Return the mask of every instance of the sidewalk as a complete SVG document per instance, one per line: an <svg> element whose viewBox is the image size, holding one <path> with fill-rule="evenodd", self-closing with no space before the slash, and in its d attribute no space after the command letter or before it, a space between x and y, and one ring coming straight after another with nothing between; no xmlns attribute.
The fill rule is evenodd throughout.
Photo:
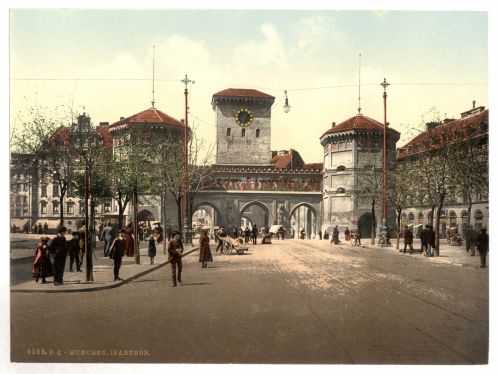
<svg viewBox="0 0 500 374"><path fill-rule="evenodd" d="M12 292L45 292L49 293L66 292L82 292L102 290L118 287L168 264L168 254L163 254L163 243L157 244L157 254L154 265L150 265L150 260L147 254L147 243L140 243L140 264L136 266L134 257L123 257L123 260L119 275L124 280L118 281L114 281L113 265L113 260L103 256L103 246L99 243L94 252L96 256L93 259L93 282L86 282L85 259L82 268L82 272L69 272L69 256L68 256L64 274L64 284L59 286L54 286L52 277L48 278L48 283L42 284L40 280L37 284L34 279L10 287ZM21 255L28 250L19 249L11 250L11 260L23 258ZM198 250L198 247L189 246L185 246L183 257L188 255ZM30 250L29 256L33 256L33 250Z"/></svg>
<svg viewBox="0 0 500 374"><path fill-rule="evenodd" d="M419 260L435 263L449 264L459 266L468 266L478 268L480 268L480 260L479 253L476 249L475 256L470 255L471 252L466 252L465 247L465 243L460 246L452 246L447 243L446 239L440 239L440 256L428 257L420 253L421 244L419 239L413 241L413 246L414 250L412 255L409 255L408 248L406 253L400 252L396 249L396 239L391 239L392 247L379 247L376 245L371 245L369 239L362 239L362 247L382 249L386 250L398 255L407 256L411 256ZM401 238L399 246L399 250L402 251L404 247L404 243ZM489 263L489 256L488 254L486 264L488 268Z"/></svg>

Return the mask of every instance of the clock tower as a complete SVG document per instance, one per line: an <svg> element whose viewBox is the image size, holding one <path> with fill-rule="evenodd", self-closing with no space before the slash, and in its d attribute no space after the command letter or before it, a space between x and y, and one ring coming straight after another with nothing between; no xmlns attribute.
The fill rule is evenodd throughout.
<svg viewBox="0 0 500 374"><path fill-rule="evenodd" d="M212 104L216 117L217 139L216 164L224 165L270 165L271 116L271 108L274 102L274 97L265 93L251 89L237 89L229 88L213 95Z"/></svg>

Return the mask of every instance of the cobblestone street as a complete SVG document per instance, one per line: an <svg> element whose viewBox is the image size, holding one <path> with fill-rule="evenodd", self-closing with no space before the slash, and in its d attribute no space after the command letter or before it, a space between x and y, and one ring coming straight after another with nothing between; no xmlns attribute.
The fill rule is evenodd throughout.
<svg viewBox="0 0 500 374"><path fill-rule="evenodd" d="M464 249L442 246L442 258L426 258L419 254L407 255L390 248L354 247L346 244L335 246L326 241L275 240L272 245L251 246L244 255L217 255L207 269L200 268L196 251L184 257L184 287L170 288L170 267L164 266L117 288L88 292L56 293L11 293L11 358L18 362L134 362L191 363L418 364L485 364L488 360L488 269L479 269L479 257L465 258Z"/></svg>

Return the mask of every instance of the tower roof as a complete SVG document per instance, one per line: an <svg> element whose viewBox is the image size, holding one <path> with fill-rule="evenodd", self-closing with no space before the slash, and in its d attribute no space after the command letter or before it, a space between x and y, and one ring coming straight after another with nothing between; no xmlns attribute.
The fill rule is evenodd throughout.
<svg viewBox="0 0 500 374"><path fill-rule="evenodd" d="M137 123L147 123L169 125L175 126L184 127L184 124L178 120L155 108L153 107L128 117L120 120L110 125L110 129L121 125Z"/></svg>
<svg viewBox="0 0 500 374"><path fill-rule="evenodd" d="M236 97L259 98L269 98L274 99L275 97L257 90L253 89L245 89L229 88L214 94L213 97Z"/></svg>
<svg viewBox="0 0 500 374"><path fill-rule="evenodd" d="M346 120L337 125L334 126L327 130L321 137L330 134L348 131L357 130L376 130L383 131L384 125L377 121L361 114L359 114ZM388 127L387 130L398 133L397 131L393 129Z"/></svg>

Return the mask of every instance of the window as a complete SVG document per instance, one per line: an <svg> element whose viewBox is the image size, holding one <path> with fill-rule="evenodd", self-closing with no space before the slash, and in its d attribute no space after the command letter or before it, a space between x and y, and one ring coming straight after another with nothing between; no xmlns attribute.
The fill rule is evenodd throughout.
<svg viewBox="0 0 500 374"><path fill-rule="evenodd" d="M111 203L107 202L105 203L104 204L104 212L107 213L111 212Z"/></svg>
<svg viewBox="0 0 500 374"><path fill-rule="evenodd" d="M246 133L246 129L242 129L241 132L241 137L245 137Z"/></svg>
<svg viewBox="0 0 500 374"><path fill-rule="evenodd" d="M41 196L43 197L47 197L47 186L46 184L42 184L41 187Z"/></svg>
<svg viewBox="0 0 500 374"><path fill-rule="evenodd" d="M59 197L59 186L56 184L54 184L53 187L53 196L55 197Z"/></svg>
<svg viewBox="0 0 500 374"><path fill-rule="evenodd" d="M363 171L367 172L368 171L373 171L374 169L374 165L368 164L363 166Z"/></svg>
<svg viewBox="0 0 500 374"><path fill-rule="evenodd" d="M414 224L415 217L413 213L409 213L408 218L408 224Z"/></svg>
<svg viewBox="0 0 500 374"><path fill-rule="evenodd" d="M67 214L69 215L73 215L74 213L74 203L72 202L68 202L67 205Z"/></svg>
<svg viewBox="0 0 500 374"><path fill-rule="evenodd" d="M256 138L259 138L260 136L260 129L256 129Z"/></svg>
<svg viewBox="0 0 500 374"><path fill-rule="evenodd" d="M345 193L345 188L341 187L340 187L338 188L337 188L336 192L339 193Z"/></svg>
<svg viewBox="0 0 500 374"><path fill-rule="evenodd" d="M45 202L41 202L41 213L42 215L46 215L47 213L47 203Z"/></svg>
<svg viewBox="0 0 500 374"><path fill-rule="evenodd" d="M231 136L231 129L229 128L227 128L226 132L226 136L229 137Z"/></svg>
<svg viewBox="0 0 500 374"><path fill-rule="evenodd" d="M457 216L455 212L454 211L450 211L449 214L449 226L457 226Z"/></svg>
<svg viewBox="0 0 500 374"><path fill-rule="evenodd" d="M336 170L338 172L347 170L346 169L346 167L342 165L338 166Z"/></svg>
<svg viewBox="0 0 500 374"><path fill-rule="evenodd" d="M474 214L475 222L475 228L477 229L481 229L482 227L483 215L481 211L480 210L476 210Z"/></svg>
<svg viewBox="0 0 500 374"><path fill-rule="evenodd" d="M59 212L59 204L56 202L54 202L53 205L53 214L58 214Z"/></svg>

